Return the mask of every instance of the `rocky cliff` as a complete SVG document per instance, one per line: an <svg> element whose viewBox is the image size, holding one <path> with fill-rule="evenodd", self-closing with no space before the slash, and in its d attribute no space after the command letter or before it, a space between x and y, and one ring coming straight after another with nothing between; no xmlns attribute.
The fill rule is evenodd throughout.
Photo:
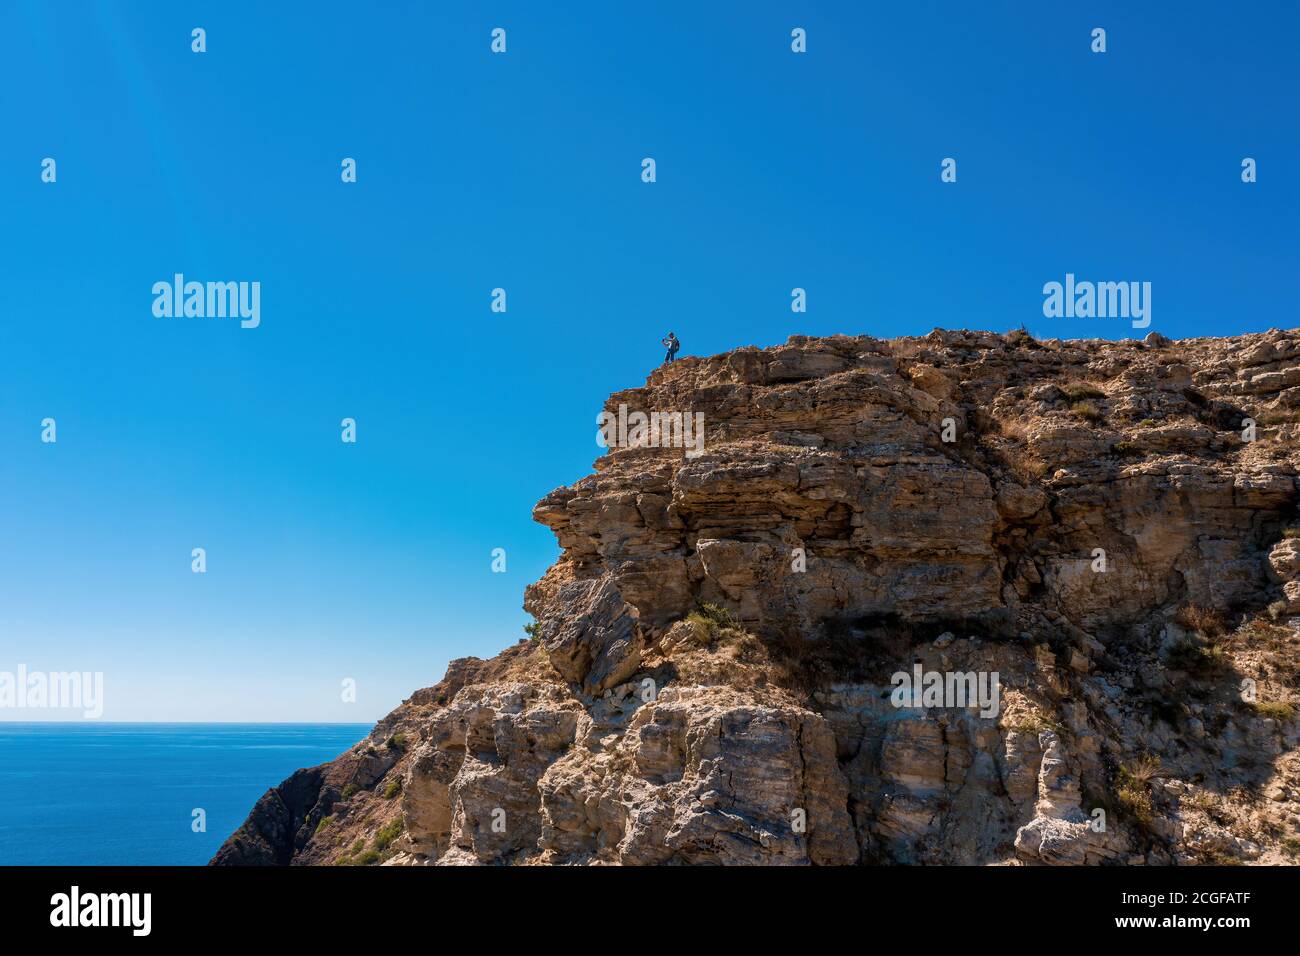
<svg viewBox="0 0 1300 956"><path fill-rule="evenodd" d="M533 515L556 532L563 556L524 596L537 633L489 661L456 660L440 683L415 693L347 754L272 788L212 861L218 864L628 863L976 863L1029 864L1291 862L1300 854L1300 485L1300 331L1181 341L1035 341L1027 335L936 331L922 338L794 337L784 346L679 361L654 371L645 386L610 396L607 411L703 413L703 453L639 443L609 449L590 476L545 496ZM908 696L902 677L938 674L937 695Z"/></svg>

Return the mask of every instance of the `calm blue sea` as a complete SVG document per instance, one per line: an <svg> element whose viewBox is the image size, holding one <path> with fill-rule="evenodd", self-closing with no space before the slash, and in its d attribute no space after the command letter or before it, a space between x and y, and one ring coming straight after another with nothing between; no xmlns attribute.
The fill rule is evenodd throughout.
<svg viewBox="0 0 1300 956"><path fill-rule="evenodd" d="M111 865L162 864L203 865L242 821L258 798L296 769L332 759L369 733L370 725L336 724L25 724L0 722L0 865L30 864ZM195 833L191 827L195 807L207 810L207 832Z"/></svg>

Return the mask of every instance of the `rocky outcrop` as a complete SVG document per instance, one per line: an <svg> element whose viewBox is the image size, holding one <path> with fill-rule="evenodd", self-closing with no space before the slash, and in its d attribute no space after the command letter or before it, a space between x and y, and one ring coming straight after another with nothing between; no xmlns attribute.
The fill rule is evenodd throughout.
<svg viewBox="0 0 1300 956"><path fill-rule="evenodd" d="M1282 599L1281 613L1289 615L1300 615L1300 535L1282 541L1275 545L1269 555L1269 564L1273 579L1281 585Z"/></svg>
<svg viewBox="0 0 1300 956"><path fill-rule="evenodd" d="M556 533L562 556L524 596L537 633L491 661L455 661L441 684L415 694L346 755L269 791L213 863L1044 864L1287 862L1300 850L1300 619L1300 331L1221 339L1037 342L1025 335L937 331L920 339L793 338L784 346L678 361L653 372L645 387L611 395L605 409L634 426L588 477L544 497L533 516ZM704 448L682 448L670 416L639 432L629 412L703 414Z"/></svg>

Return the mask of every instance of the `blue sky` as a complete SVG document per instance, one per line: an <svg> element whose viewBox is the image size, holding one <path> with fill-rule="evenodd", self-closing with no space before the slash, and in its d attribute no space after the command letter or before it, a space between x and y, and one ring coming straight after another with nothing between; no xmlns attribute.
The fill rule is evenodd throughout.
<svg viewBox="0 0 1300 956"><path fill-rule="evenodd" d="M522 636L522 592L558 554L552 534L529 518L538 497L591 471L596 414L610 391L642 384L671 328L691 355L780 343L793 333L923 334L937 325L1118 338L1134 334L1123 319L1045 320L1041 286L1064 277L1151 281L1153 329L1175 338L1296 326L1297 5L941 3L64 3L17 1L0 8L0 296L0 668L104 671L106 720L372 721L463 655L489 656ZM154 317L150 287L179 271L196 280L261 282L261 327L244 331L235 320ZM808 313L790 313L790 289L807 288ZM207 549L208 573L190 573L191 548ZM958 159L958 182L939 182L942 158ZM489 311L491 288L507 289L508 313ZM357 419L358 443L339 441L341 418ZM58 444L40 443L40 421L57 419ZM493 27L507 29L507 54L488 51ZM340 182L341 158L357 159L358 183ZM808 30L808 53L790 52L793 27ZM1108 52L1090 52L1090 30L1106 28ZM1240 182L1245 156L1258 160L1259 182ZM57 183L40 182L42 158L57 159ZM190 52L193 27L207 29L207 53ZM494 547L507 549L507 573L490 572ZM640 182L645 156L656 158L658 182ZM339 700L345 677L358 681L356 704Z"/></svg>

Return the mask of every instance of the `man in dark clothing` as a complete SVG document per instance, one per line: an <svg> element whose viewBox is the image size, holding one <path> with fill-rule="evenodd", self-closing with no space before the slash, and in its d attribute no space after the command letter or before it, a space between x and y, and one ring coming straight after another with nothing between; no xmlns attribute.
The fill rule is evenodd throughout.
<svg viewBox="0 0 1300 956"><path fill-rule="evenodd" d="M660 342L667 348L665 363L671 363L680 347L680 341L675 337L674 333L670 331L665 339Z"/></svg>

